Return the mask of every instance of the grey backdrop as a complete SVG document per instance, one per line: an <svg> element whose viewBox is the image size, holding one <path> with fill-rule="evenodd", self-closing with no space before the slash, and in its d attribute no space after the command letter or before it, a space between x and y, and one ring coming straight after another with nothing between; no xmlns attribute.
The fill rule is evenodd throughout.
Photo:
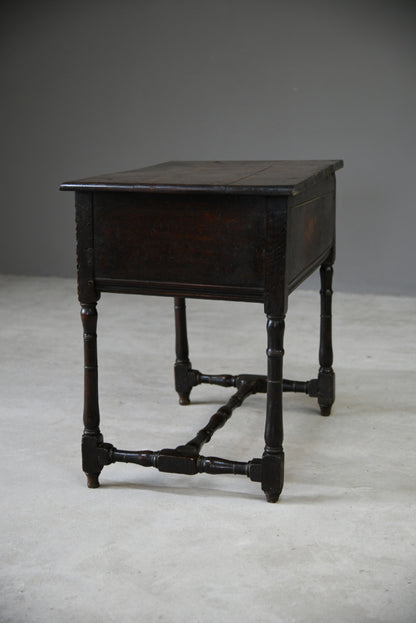
<svg viewBox="0 0 416 623"><path fill-rule="evenodd" d="M2 126L0 273L74 276L74 237L73 194L57 192L60 181L116 170L130 169L172 159L274 159L345 158L345 168L338 173L338 254L336 268L336 288L349 291L416 295L414 238L416 221L413 193L415 170L415 93L416 27L414 2L373 0L290 1L270 0L189 0L43 2L2 2L0 41L2 70L1 122Z"/></svg>

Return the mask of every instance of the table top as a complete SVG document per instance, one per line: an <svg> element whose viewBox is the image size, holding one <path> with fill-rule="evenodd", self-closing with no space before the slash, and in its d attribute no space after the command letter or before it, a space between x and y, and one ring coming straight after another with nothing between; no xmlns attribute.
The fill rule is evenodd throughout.
<svg viewBox="0 0 416 623"><path fill-rule="evenodd" d="M233 161L171 161L139 169L96 176L64 183L60 186L61 190L154 192L161 193L216 193L262 195L295 195L309 185L332 174L343 166L343 160L303 160Z"/></svg>

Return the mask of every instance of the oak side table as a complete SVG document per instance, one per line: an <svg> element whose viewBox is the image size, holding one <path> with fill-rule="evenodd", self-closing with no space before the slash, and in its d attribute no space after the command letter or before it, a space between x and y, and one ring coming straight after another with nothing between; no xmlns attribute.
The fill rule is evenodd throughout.
<svg viewBox="0 0 416 623"><path fill-rule="evenodd" d="M89 488L99 487L98 477L105 465L120 461L155 467L160 471L192 475L203 472L214 474L231 473L245 475L260 484L269 502L277 502L283 486L284 467L282 405L282 391L302 392L316 398L322 415L329 416L335 395L331 330L332 281L335 241L335 171L343 166L342 160L312 160L304 161L172 161L141 169L105 175L65 183L59 188L76 192L78 290L84 334L84 432L82 438L82 461ZM181 404L189 404L191 390L201 382L236 388L236 392L190 441L173 449L133 451L120 450L102 440L98 402L96 328L97 322L97 302L102 292L145 294L174 297L176 341L175 386ZM263 303L267 321L267 376L244 375L209 375L192 368L188 352L185 304L186 297ZM321 321L318 376L306 382L285 380L282 375L284 326L289 294L319 266L321 279ZM200 455L201 448L226 421L246 397L257 392L266 392L265 447L261 457L242 462Z"/></svg>

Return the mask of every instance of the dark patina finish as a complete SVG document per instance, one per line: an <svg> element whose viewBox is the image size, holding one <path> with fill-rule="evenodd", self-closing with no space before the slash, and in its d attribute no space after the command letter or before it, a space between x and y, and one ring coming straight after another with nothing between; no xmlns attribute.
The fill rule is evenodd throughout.
<svg viewBox="0 0 416 623"><path fill-rule="evenodd" d="M332 278L335 248L335 171L343 166L341 160L316 161L247 161L169 162L142 169L99 176L62 184L60 189L76 191L78 290L84 334L84 433L82 439L83 468L91 488L99 486L98 477L103 467L114 462L129 462L155 467L161 471L192 475L203 472L214 474L228 473L241 474L260 483L268 501L276 503L282 490L284 467L282 400L283 391L302 392L317 399L322 415L329 416L335 396L331 330ZM181 404L189 404L191 390L202 382L238 389L191 441L172 449L131 451L119 450L104 441L100 430L96 344L97 304L101 292L148 294L174 297L176 341L175 386ZM185 297L262 302L267 318L267 376L243 375L209 375L192 368L188 348ZM304 382L283 379L283 339L288 296L301 282L319 267L321 278L321 322L318 377ZM245 463L200 455L201 447L223 426L246 397L259 392L267 393L264 451L262 455Z"/></svg>

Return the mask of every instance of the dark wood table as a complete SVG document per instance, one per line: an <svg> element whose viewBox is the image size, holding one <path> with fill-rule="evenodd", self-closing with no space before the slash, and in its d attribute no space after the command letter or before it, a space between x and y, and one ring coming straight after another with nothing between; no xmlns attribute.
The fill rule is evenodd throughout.
<svg viewBox="0 0 416 623"><path fill-rule="evenodd" d="M328 416L335 399L331 328L332 279L335 243L335 171L343 166L342 160L313 161L243 161L169 162L137 170L98 176L62 184L60 189L76 191L78 290L84 334L85 391L84 396L84 432L82 438L83 469L90 487L99 487L98 477L104 466L119 461L157 467L160 471L194 475L201 472L242 474L260 483L268 501L276 503L282 490L284 473L282 391L303 392L317 399L322 415ZM148 294L174 297L176 340L175 384L181 404L189 404L191 389L201 383L235 387L237 391L190 441L174 449L123 451L102 440L98 402L96 329L97 321L97 302L102 292ZM267 376L244 375L209 375L192 368L188 352L185 297L261 302L267 317ZM318 377L304 382L282 379L284 326L289 294L319 266L321 277L321 322ZM257 392L267 392L264 452L261 457L245 462L202 456L200 450L218 428L222 427L246 397Z"/></svg>

